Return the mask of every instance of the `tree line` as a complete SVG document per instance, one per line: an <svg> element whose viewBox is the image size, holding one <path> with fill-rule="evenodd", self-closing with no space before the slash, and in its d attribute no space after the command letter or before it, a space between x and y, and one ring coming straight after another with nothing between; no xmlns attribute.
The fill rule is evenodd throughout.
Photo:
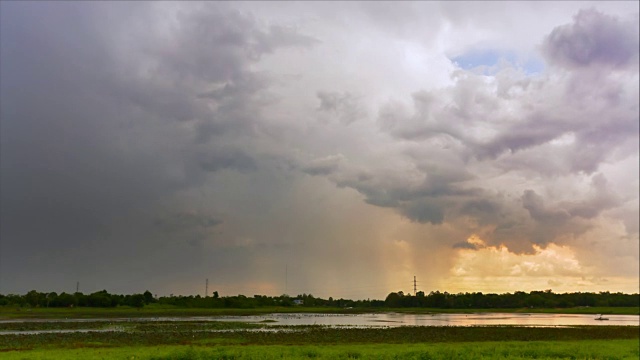
<svg viewBox="0 0 640 360"><path fill-rule="evenodd" d="M293 297L286 295L275 296L257 295L250 297L243 295L221 297L216 290L211 296L205 297L198 295L175 295L156 297L148 290L143 293L126 295L111 294L104 290L88 294L78 292L72 293L40 292L33 290L24 295L17 295L13 294L5 295L0 294L0 306L37 307L99 307L106 308L110 307L127 306L139 308L152 304L166 305L182 308L251 308L281 306L297 306L299 301L299 306L314 307L322 306L329 307L379 307L384 306L384 301L378 300L363 300L335 299L331 297L327 299L317 298L310 294L304 294Z"/></svg>
<svg viewBox="0 0 640 360"><path fill-rule="evenodd" d="M532 291L528 293L519 291L514 293L495 294L493 293L485 294L481 292L452 294L445 292L434 291L427 294L418 290L414 297L410 294L406 295L401 291L390 293L385 300L385 307L413 307L459 309L516 308L554 308L589 307L640 307L640 294L631 294L603 292L596 293L582 292L566 293L558 294L548 290L543 291Z"/></svg>
<svg viewBox="0 0 640 360"><path fill-rule="evenodd" d="M335 299L331 297L324 299L308 294L304 294L293 297L286 295L275 296L257 295L250 297L242 295L220 297L217 291L211 296L204 297L199 295L155 296L148 290L143 293L125 295L111 294L104 290L88 294L79 292L73 293L40 292L33 290L24 295L0 295L0 306L37 307L98 307L105 308L123 306L139 308L152 304L166 305L184 308L253 308L278 306L375 308L377 307L398 308L414 307L419 308L465 309L508 308L567 308L580 306L599 307L640 307L640 295L604 292L594 293L582 292L555 294L551 290L497 294L492 293L484 294L480 292L451 294L446 292L433 291L427 294L419 290L415 295L405 294L401 291L390 293L385 300L365 300Z"/></svg>

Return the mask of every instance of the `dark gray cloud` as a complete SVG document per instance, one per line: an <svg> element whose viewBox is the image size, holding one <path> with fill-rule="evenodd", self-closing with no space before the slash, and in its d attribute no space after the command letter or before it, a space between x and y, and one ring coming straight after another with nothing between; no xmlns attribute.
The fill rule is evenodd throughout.
<svg viewBox="0 0 640 360"><path fill-rule="evenodd" d="M378 183L380 179L376 179L373 175L366 173L360 173L353 176L344 176L336 179L336 185L341 188L352 188L356 190L361 194L365 196L365 202L372 205L383 207L396 207L399 205L399 201L390 194L393 190L387 188Z"/></svg>
<svg viewBox="0 0 640 360"><path fill-rule="evenodd" d="M605 211L622 205L621 199L608 187L606 178L601 174L597 174L592 177L590 193L579 201L564 202L558 202L552 206L547 206L545 199L533 190L526 190L521 197L523 208L527 210L535 225L532 229L531 239L538 243L545 243L554 240L557 236L570 234L576 236L582 234L592 226L585 221L593 219Z"/></svg>
<svg viewBox="0 0 640 360"><path fill-rule="evenodd" d="M422 223L430 223L436 225L442 224L444 220L444 205L442 200L430 198L431 199L423 199L406 203L400 208L401 213L410 219Z"/></svg>
<svg viewBox="0 0 640 360"><path fill-rule="evenodd" d="M485 197L472 198L466 201L462 202L458 211L458 216L467 216L472 218L479 222L480 225L500 224L503 228L509 217L505 213L503 202L499 201L502 200L497 196L493 197L487 196Z"/></svg>
<svg viewBox="0 0 640 360"><path fill-rule="evenodd" d="M200 214L196 212L181 212L157 218L154 223L157 226L163 231L171 233L193 230L194 229L207 229L213 227L222 223L222 220L216 218L205 214Z"/></svg>
<svg viewBox="0 0 640 360"><path fill-rule="evenodd" d="M438 163L423 163L416 159L418 172L413 174L416 179L410 180L402 177L402 173L389 170L373 173L359 172L346 168L341 172L333 172L330 178L340 187L348 187L354 189L365 196L365 202L375 206L397 208L402 215L411 220L419 223L442 224L447 216L457 217L461 214L469 215L473 213L474 206L490 206L490 201L482 200L484 195L482 189L466 188L457 184L470 179L470 175L463 170L459 168Z"/></svg>
<svg viewBox="0 0 640 360"><path fill-rule="evenodd" d="M2 3L1 55L2 142L1 181L2 258L0 280L7 282L9 270L58 268L50 274L61 278L23 279L28 286L44 288L62 278L100 278L123 291L139 291L139 284L116 284L120 272L133 271L139 258L150 267L171 253L178 268L195 255L190 250L178 251L161 239L181 234L183 240L200 247L219 219L194 215L178 194L205 182L206 173L228 168L242 172L256 170L257 164L248 143L264 102L256 94L270 85L267 78L249 69L261 56L283 47L310 47L318 41L297 33L295 29L273 26L264 30L248 15L229 9L223 4L206 4L181 11L175 22L165 22L154 4L96 3ZM155 248L153 257L140 256L150 247ZM122 264L108 276L114 263ZM175 216L157 217L168 212ZM104 20L107 13L114 22Z"/></svg>
<svg viewBox="0 0 640 360"><path fill-rule="evenodd" d="M637 66L640 44L637 23L623 21L613 16L605 14L595 9L580 10L575 17L573 24L556 27L545 40L542 48L544 53L551 62L570 68L579 68L592 65L617 67Z"/></svg>
<svg viewBox="0 0 640 360"><path fill-rule="evenodd" d="M257 167L256 162L253 157L252 157L243 151L238 149L228 148L222 148L209 151L208 153L200 154L199 165L206 171L214 172L223 169L230 169L240 171L246 171L255 170Z"/></svg>
<svg viewBox="0 0 640 360"><path fill-rule="evenodd" d="M599 215L602 211L619 206L622 202L619 196L609 188L607 180L604 175L600 173L593 176L591 184L592 189L591 194L580 202L574 202L566 204L565 205L571 215L587 219L593 218Z"/></svg>
<svg viewBox="0 0 640 360"><path fill-rule="evenodd" d="M558 119L554 119L551 114L538 114L534 113L527 119L516 125L510 127L501 131L501 134L497 136L489 142L476 144L473 149L474 155L481 159L488 158L495 158L507 151L511 153L515 153L519 151L544 144L556 138L558 135L567 131L568 126Z"/></svg>
<svg viewBox="0 0 640 360"><path fill-rule="evenodd" d="M325 157L312 160L302 166L301 169L304 172L310 175L328 175L333 173L337 170L340 165L340 163L344 160L344 156L340 155L334 155Z"/></svg>
<svg viewBox="0 0 640 360"><path fill-rule="evenodd" d="M559 209L555 210L546 208L544 204L544 199L533 190L526 190L523 195L522 198L523 207L527 210L533 219L539 222L551 225L561 224L566 222L571 216L565 209Z"/></svg>
<svg viewBox="0 0 640 360"><path fill-rule="evenodd" d="M204 3L185 10L178 15L179 26L176 31L171 32L169 39L158 38L152 46L146 46L146 51L152 58L160 60L158 71L171 73L180 81L215 83L244 78L249 63L257 61L263 56L284 47L310 47L320 43L317 39L299 33L296 29L273 24L267 29L260 28L253 16L242 13L223 4L208 4Z"/></svg>

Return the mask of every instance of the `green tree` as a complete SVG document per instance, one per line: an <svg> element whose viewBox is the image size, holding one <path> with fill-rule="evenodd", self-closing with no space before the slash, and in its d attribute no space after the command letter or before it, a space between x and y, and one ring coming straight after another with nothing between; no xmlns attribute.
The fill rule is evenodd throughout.
<svg viewBox="0 0 640 360"><path fill-rule="evenodd" d="M150 291L146 290L143 294L144 298L144 303L147 304L153 303L155 300L153 297L153 296Z"/></svg>
<svg viewBox="0 0 640 360"><path fill-rule="evenodd" d="M41 305L41 303L45 302L45 295L36 291L37 290L30 290L25 296L25 302L29 305L33 307L36 307Z"/></svg>
<svg viewBox="0 0 640 360"><path fill-rule="evenodd" d="M143 307L145 303L145 296L142 294L134 294L129 297L127 305L134 307L139 309Z"/></svg>
<svg viewBox="0 0 640 360"><path fill-rule="evenodd" d="M385 305L388 307L400 307L402 303L403 293L402 291L398 292L393 292L389 294L388 295L385 300Z"/></svg>

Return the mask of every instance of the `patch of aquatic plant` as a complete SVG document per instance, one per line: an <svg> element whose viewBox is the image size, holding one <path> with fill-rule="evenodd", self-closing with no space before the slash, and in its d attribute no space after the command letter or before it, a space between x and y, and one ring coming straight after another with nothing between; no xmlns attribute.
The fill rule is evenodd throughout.
<svg viewBox="0 0 640 360"><path fill-rule="evenodd" d="M145 331L149 332L158 331L195 331L218 330L230 330L253 329L263 328L264 325L254 323L238 322L208 321L190 321L186 322L182 321L161 321L157 322L138 322L133 326L132 330L139 331Z"/></svg>
<svg viewBox="0 0 640 360"><path fill-rule="evenodd" d="M514 341L560 341L625 339L638 340L640 336L638 326L610 326L606 327L594 326L567 328L483 327L421 327L377 328L337 328L321 326L272 326L268 328L281 331L263 331L259 328L251 328L230 330L206 328L208 324L185 324L179 323L160 326L145 323L124 332L102 332L4 335L0 335L0 351L17 350L67 348L75 348L89 346L111 347L134 346L187 345L213 341L220 344L271 345L315 345L382 344L401 344L461 342Z"/></svg>
<svg viewBox="0 0 640 360"><path fill-rule="evenodd" d="M567 328L543 328L509 327L501 326L495 327L401 327L378 329L380 328L334 328L318 326L308 326L305 331L272 333L250 332L243 334L243 338L249 343L254 344L361 344L388 343L422 343L445 342L510 341L546 341L557 340L561 341L576 340L615 339L639 339L638 327L605 327L591 326Z"/></svg>
<svg viewBox="0 0 640 360"><path fill-rule="evenodd" d="M127 322L103 321L61 322L59 321L45 321L43 322L16 322L0 323L0 332L5 331L28 331L51 330L62 330L85 329L100 329L109 328L115 326L125 326Z"/></svg>

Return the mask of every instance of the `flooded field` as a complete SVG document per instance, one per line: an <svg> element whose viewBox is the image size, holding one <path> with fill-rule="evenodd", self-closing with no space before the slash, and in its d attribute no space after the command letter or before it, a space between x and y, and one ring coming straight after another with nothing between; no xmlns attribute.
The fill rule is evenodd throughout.
<svg viewBox="0 0 640 360"><path fill-rule="evenodd" d="M638 358L638 333L637 318L622 323L637 325L633 326L571 326L580 318L589 319L598 324L613 324L624 319L598 321L588 316L576 316L509 314L400 314L396 313L349 315L348 314L266 314L262 316L170 317L161 318L57 320L1 321L0 329L0 357L10 359L54 359L133 358L140 359L253 358L270 359L293 358L382 358L397 359L401 350L406 352L402 358L416 359L417 349L427 358L505 358L505 354L510 358L583 358L588 359L615 358ZM518 326L501 326L518 318ZM513 352L522 343L528 344L521 351ZM478 350L482 343L487 343L485 350ZM531 344L538 344L536 350L532 351ZM503 325L492 326L491 322Z"/></svg>
<svg viewBox="0 0 640 360"><path fill-rule="evenodd" d="M274 314L259 316L235 316L221 317L220 320L229 321L258 322L268 322L280 325L327 325L348 327L379 326L391 327L404 326L464 326L499 325L532 326L542 327L547 326L567 326L590 325L612 326L629 325L640 326L640 317L633 315L614 315L606 316L607 320L595 320L596 316L584 314L540 314L488 313L466 314L416 314L380 313L378 314L355 314L351 315L335 314Z"/></svg>
<svg viewBox="0 0 640 360"><path fill-rule="evenodd" d="M640 326L640 317L636 315L605 315L606 320L596 320L597 315L581 314L508 313L437 314L405 314L397 313L341 314L299 313L281 314L273 314L250 316L179 317L161 317L130 319L126 318L62 319L20 319L0 320L0 324L23 323L78 323L97 322L121 323L134 322L139 323L152 322L213 322L217 321L250 323L250 324L295 326L306 325L320 325L340 327L390 327L413 326L514 326L547 327L592 325L601 326ZM0 331L0 336L5 332ZM112 331L120 329L109 329ZM71 329L64 331L74 331Z"/></svg>

